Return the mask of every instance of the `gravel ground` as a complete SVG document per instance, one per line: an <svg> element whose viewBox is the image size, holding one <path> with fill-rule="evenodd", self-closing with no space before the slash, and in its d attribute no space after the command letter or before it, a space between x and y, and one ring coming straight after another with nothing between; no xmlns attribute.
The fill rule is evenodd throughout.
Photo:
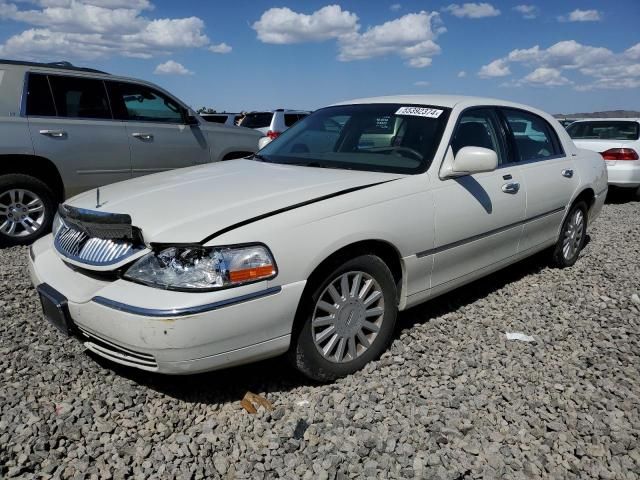
<svg viewBox="0 0 640 480"><path fill-rule="evenodd" d="M549 269L541 255L401 315L397 336L389 352L361 372L330 385L314 385L292 372L281 358L227 371L189 377L162 377L115 366L84 353L80 343L65 340L41 319L36 295L27 278L25 247L0 251L0 477L49 478L213 478L352 478L356 477L460 479L473 478L640 479L640 230L640 203L617 198L609 201L590 233L592 238L575 267L564 270ZM247 390L262 394L274 404L274 410L248 414L238 404ZM534 342L507 341L504 332L522 332L535 338Z"/></svg>

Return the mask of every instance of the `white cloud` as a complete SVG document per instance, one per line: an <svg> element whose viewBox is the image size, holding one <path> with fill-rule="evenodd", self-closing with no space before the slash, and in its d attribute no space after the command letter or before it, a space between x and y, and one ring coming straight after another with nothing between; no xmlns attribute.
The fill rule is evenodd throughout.
<svg viewBox="0 0 640 480"><path fill-rule="evenodd" d="M503 77L508 75L511 73L508 65L505 59L497 59L486 65L482 66L478 74L481 78L488 78Z"/></svg>
<svg viewBox="0 0 640 480"><path fill-rule="evenodd" d="M50 59L64 53L65 58L93 59L114 56L123 56L139 58L150 58L157 55L168 54L177 49L207 47L210 42L206 34L204 22L199 17L151 19L143 13L154 8L148 0L15 0L11 2L0 0L0 19L9 20L26 24L31 27L8 38L0 47L0 56L32 59ZM27 3L29 8L20 8Z"/></svg>
<svg viewBox="0 0 640 480"><path fill-rule="evenodd" d="M558 20L562 22L589 22L600 21L602 18L601 12L595 9L587 10L576 9L567 15L558 17Z"/></svg>
<svg viewBox="0 0 640 480"><path fill-rule="evenodd" d="M573 83L561 74L560 70L553 68L543 67L539 67L522 79L522 82L534 85L543 86L559 86Z"/></svg>
<svg viewBox="0 0 640 480"><path fill-rule="evenodd" d="M223 42L219 44L209 45L208 50L214 53L222 54L226 54L231 52L232 51L232 47L227 44Z"/></svg>
<svg viewBox="0 0 640 480"><path fill-rule="evenodd" d="M470 18L475 19L479 18L492 17L500 15L500 10L488 3L483 2L481 3L465 3L461 5L455 4L451 4L442 10L447 11L453 15L460 18Z"/></svg>
<svg viewBox="0 0 640 480"><path fill-rule="evenodd" d="M399 11L402 7L402 5L398 3L396 3L389 6L390 10L396 12L394 11Z"/></svg>
<svg viewBox="0 0 640 480"><path fill-rule="evenodd" d="M437 12L427 12L411 13L361 31L358 16L335 5L328 5L310 14L296 12L288 8L272 8L264 12L258 21L254 22L252 27L257 33L258 39L265 43L280 44L288 44L306 42L315 42L336 39L339 51L337 59L346 62L390 55L397 55L404 59L407 66L415 68L423 68L432 64L432 56L439 54L441 49L435 41L439 35L446 31Z"/></svg>
<svg viewBox="0 0 640 480"><path fill-rule="evenodd" d="M297 13L286 7L280 8L272 8L264 12L258 21L254 22L252 27L257 33L258 39L265 43L280 44L287 44L314 41L323 41L356 32L359 28L357 15L343 9L338 5L328 5L310 14Z"/></svg>
<svg viewBox="0 0 640 480"><path fill-rule="evenodd" d="M480 69L479 75L484 78L510 75L510 66L521 65L531 71L520 79L506 83L510 85L532 85L549 86L574 85L577 90L636 88L640 85L640 43L635 45L620 53L615 53L607 48L585 45L573 40L559 42L545 49L537 45L530 48L513 50L504 57L493 61Z"/></svg>
<svg viewBox="0 0 640 480"><path fill-rule="evenodd" d="M183 66L183 65L173 60L168 60L167 62L159 64L154 70L154 74L161 75L191 75L194 73Z"/></svg>
<svg viewBox="0 0 640 480"><path fill-rule="evenodd" d="M524 19L534 19L538 16L539 12L539 8L534 5L522 4L514 7L513 6L513 10L521 14Z"/></svg>
<svg viewBox="0 0 640 480"><path fill-rule="evenodd" d="M458 71L457 77L460 78L465 78L467 76L467 72L465 71L460 71L459 73Z"/></svg>
<svg viewBox="0 0 640 480"><path fill-rule="evenodd" d="M426 87L430 85L430 82L426 81L416 81L415 83L414 81L414 86L419 87Z"/></svg>
<svg viewBox="0 0 640 480"><path fill-rule="evenodd" d="M442 30L440 18L437 12L430 13L423 11L418 13L411 13L398 18L370 28L363 33L353 33L339 38L339 45L340 51L338 59L342 61L360 60L384 55L395 54L407 60L407 65L416 68L428 67L432 62L431 57L440 53L441 49L435 41Z"/></svg>

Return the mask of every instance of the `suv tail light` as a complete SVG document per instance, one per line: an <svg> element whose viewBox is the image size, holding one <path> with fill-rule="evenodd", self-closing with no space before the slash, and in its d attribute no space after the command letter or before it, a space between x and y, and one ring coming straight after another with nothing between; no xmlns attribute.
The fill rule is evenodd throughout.
<svg viewBox="0 0 640 480"><path fill-rule="evenodd" d="M267 133L267 137L268 137L273 140L274 139L278 137L281 133L282 132L280 132L269 130Z"/></svg>
<svg viewBox="0 0 640 480"><path fill-rule="evenodd" d="M638 153L634 150L630 148L614 148L600 153L604 160L638 160L639 158Z"/></svg>

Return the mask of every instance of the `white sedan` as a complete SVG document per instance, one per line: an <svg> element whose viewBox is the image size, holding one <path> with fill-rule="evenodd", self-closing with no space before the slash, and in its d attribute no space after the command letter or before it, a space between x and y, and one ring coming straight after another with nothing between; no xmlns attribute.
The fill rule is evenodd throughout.
<svg viewBox="0 0 640 480"><path fill-rule="evenodd" d="M640 198L640 119L624 118L599 118L595 119L581 120L572 123L567 129L569 134L579 148L589 149L600 153L604 159L606 163L610 185L634 190L636 197Z"/></svg>
<svg viewBox="0 0 640 480"><path fill-rule="evenodd" d="M588 225L598 216L607 192L607 173L600 154L577 149L561 125L547 114L525 106L496 100L454 96L397 96L356 100L320 109L291 128L251 158L167 172L126 181L77 196L60 207L53 234L32 245L30 272L41 298L45 317L63 332L81 339L88 349L115 362L147 370L171 374L201 372L288 353L293 364L308 376L324 382L352 373L380 355L392 340L397 313L547 248L554 264L564 268L575 263L585 240Z"/></svg>

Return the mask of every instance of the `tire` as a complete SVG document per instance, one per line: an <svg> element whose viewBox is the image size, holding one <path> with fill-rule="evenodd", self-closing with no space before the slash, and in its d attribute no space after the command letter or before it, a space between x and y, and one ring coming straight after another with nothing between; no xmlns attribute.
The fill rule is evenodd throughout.
<svg viewBox="0 0 640 480"><path fill-rule="evenodd" d="M308 294L303 296L296 320L290 353L290 359L295 367L309 378L322 382L328 382L358 371L369 362L378 358L388 347L394 331L397 314L397 287L390 269L378 256L365 254L330 268L309 286ZM347 293L341 281L347 279ZM359 281L359 289L353 286Z"/></svg>
<svg viewBox="0 0 640 480"><path fill-rule="evenodd" d="M565 268L574 265L585 243L587 231L588 214L587 205L584 201L578 201L571 208L563 223L557 243L553 250L552 259L552 264L558 268Z"/></svg>
<svg viewBox="0 0 640 480"><path fill-rule="evenodd" d="M0 246L28 245L50 231L57 204L53 192L45 183L31 176L22 174L9 174L0 176Z"/></svg>

